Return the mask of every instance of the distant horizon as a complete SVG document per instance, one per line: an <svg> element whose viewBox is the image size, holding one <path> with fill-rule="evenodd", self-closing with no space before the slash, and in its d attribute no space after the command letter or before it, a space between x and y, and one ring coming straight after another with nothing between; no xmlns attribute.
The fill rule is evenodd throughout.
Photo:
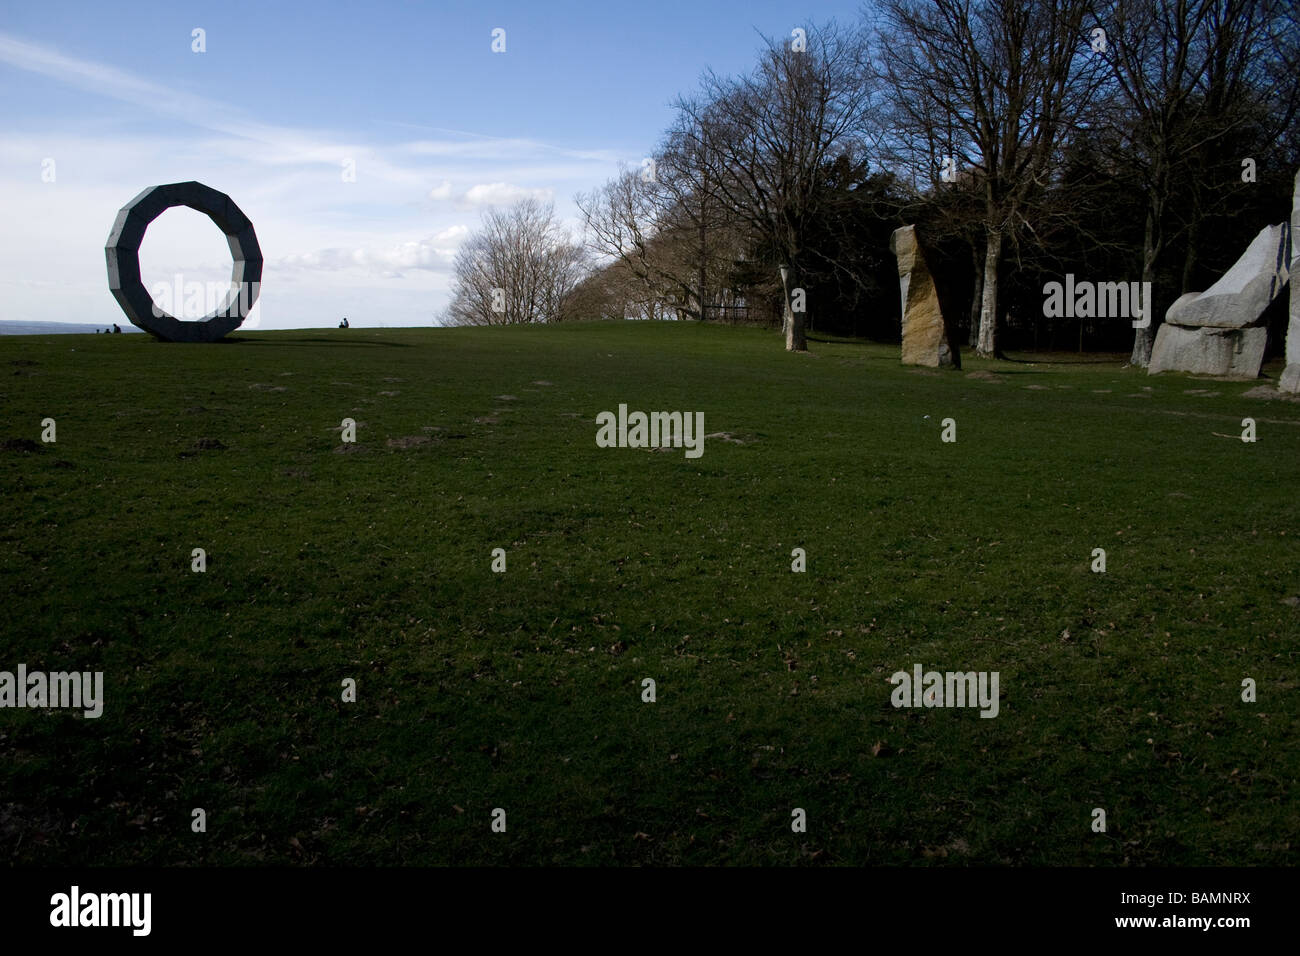
<svg viewBox="0 0 1300 956"><path fill-rule="evenodd" d="M91 323L69 320L29 320L0 319L0 335L87 334L103 333L104 328L111 329L113 323ZM423 325L409 324L398 325L386 324L357 324L350 321L350 329L449 328L438 324ZM298 326L287 328L264 329L240 327L235 333L255 331L299 331L336 329L337 324ZM122 330L122 334L148 334L144 331L124 320L116 323Z"/></svg>

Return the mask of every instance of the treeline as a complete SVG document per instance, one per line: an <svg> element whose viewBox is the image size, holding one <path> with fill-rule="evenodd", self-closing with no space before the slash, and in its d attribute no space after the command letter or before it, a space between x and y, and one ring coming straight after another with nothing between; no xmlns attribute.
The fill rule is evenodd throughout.
<svg viewBox="0 0 1300 956"><path fill-rule="evenodd" d="M807 331L891 339L900 334L899 286L887 237L899 225L915 223L932 263L945 311L969 330L969 344L984 356L1019 347L1131 349L1133 362L1146 365L1158 320L1180 294L1204 289L1229 267L1263 226L1288 218L1300 146L1300 15L1293 0L881 0L856 23L808 25L766 41L751 72L738 78L705 73L696 89L675 101L675 119L652 156L578 200L589 270L570 269L550 317L669 318L784 325L788 349L803 349ZM1068 274L1092 282L1152 282L1155 323L1135 332L1128 321L1045 318L1043 286Z"/></svg>

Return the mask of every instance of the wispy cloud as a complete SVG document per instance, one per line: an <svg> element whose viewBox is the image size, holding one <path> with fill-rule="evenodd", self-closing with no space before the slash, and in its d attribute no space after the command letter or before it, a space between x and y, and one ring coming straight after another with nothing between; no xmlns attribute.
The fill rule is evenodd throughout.
<svg viewBox="0 0 1300 956"><path fill-rule="evenodd" d="M42 292L15 310L26 317L57 320L84 317L93 303L94 321L114 321L115 305L105 291L102 246L116 209L149 184L197 178L229 193L254 221L268 263L262 284L270 325L315 322L330 311L341 288L383 303L397 324L405 313L423 323L444 299L455 251L469 234L465 212L528 198L565 199L613 174L617 164L612 153L412 124L372 123L362 129L322 130L271 122L228 104L103 63L74 56L0 31L0 63L105 101L129 104L130 111L103 110L96 131L50 133L46 117L10 121L1 147L0 206L31 226L22 237L0 234L0 254L22 264L28 288ZM211 245L180 239L168 251L168 265L179 269L212 268ZM41 182L38 165L44 157L56 158L60 177L52 185ZM403 141L383 141L378 127L411 128L417 135ZM60 299L60 289L76 290L79 299ZM294 294L277 297L277 280ZM142 131L141 116L159 121Z"/></svg>
<svg viewBox="0 0 1300 956"><path fill-rule="evenodd" d="M501 182L476 184L462 191L457 192L449 181L445 180L427 193L429 198L436 201L452 200L460 207L483 207L512 204L521 200L531 198L546 202L552 201L555 194L552 188L528 188Z"/></svg>
<svg viewBox="0 0 1300 956"><path fill-rule="evenodd" d="M401 278L407 270L449 271L458 246L468 236L469 228L463 225L456 225L427 238L402 242L381 248L333 248L287 255L275 261L276 267L286 270L323 270L336 273L342 270L353 269L377 274L387 278Z"/></svg>

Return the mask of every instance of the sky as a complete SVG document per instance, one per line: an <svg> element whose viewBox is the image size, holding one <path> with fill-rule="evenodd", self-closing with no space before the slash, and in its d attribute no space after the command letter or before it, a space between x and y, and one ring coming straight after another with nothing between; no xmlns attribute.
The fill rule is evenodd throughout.
<svg viewBox="0 0 1300 956"><path fill-rule="evenodd" d="M346 315L353 326L434 326L450 298L454 254L488 209L531 195L554 203L558 218L580 239L581 229L573 196L615 177L621 164L638 168L673 118L672 99L695 88L704 69L735 75L751 69L764 35L785 38L796 25L857 19L862 0L818 0L814 8L773 0L642 0L638 2L317 2L121 3L0 0L0 277L5 320L122 323L125 319L108 289L103 248L118 209L148 186L195 179L229 195L254 224L265 261L259 301L244 328L329 327ZM230 253L220 229L199 212L176 206L151 223L140 252L143 280L160 304L184 319L201 317L193 284L223 292L230 279ZM505 52L492 52L496 29L504 30Z"/></svg>

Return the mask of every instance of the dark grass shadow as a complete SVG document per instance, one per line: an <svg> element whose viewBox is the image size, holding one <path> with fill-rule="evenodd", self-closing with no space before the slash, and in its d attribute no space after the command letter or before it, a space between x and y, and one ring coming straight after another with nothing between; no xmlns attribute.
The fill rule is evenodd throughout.
<svg viewBox="0 0 1300 956"><path fill-rule="evenodd" d="M806 334L805 338L808 343L830 344L856 346L892 346L901 347L901 341L876 340L854 337L840 337L829 334Z"/></svg>
<svg viewBox="0 0 1300 956"><path fill-rule="evenodd" d="M1028 376L1049 374L1053 370L1037 368L1022 367L1007 367L1011 363L1006 364L999 362L989 367L983 367L976 369L968 367L963 367L962 372L966 374L985 373L1001 376Z"/></svg>
<svg viewBox="0 0 1300 956"><path fill-rule="evenodd" d="M220 340L220 344L240 344L271 347L321 345L344 348L369 347L391 347L408 348L413 347L413 343L397 342L387 340L330 338L317 336L288 338L278 337L273 340L265 339L244 338L236 336L227 336Z"/></svg>
<svg viewBox="0 0 1300 956"><path fill-rule="evenodd" d="M1128 356L1113 353L1044 352L1040 353L1020 351L1000 354L999 359L1014 364L1026 364L1049 365L1056 367L1066 367L1078 365L1112 365L1118 368L1128 364Z"/></svg>

